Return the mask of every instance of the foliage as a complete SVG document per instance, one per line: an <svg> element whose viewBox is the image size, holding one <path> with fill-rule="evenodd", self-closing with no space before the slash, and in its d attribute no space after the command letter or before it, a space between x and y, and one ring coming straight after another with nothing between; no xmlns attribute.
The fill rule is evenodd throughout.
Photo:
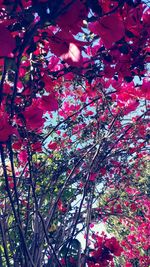
<svg viewBox="0 0 150 267"><path fill-rule="evenodd" d="M126 183L118 188L112 188L107 191L103 196L99 203L99 207L98 212L100 212L100 206L101 208L101 215L103 208L107 209L106 223L108 232L112 233L120 240L124 250L122 254L122 258L117 260L118 262L122 262L126 263L125 266L141 266L145 266L149 264L149 227L150 223L149 210L150 203L149 196L149 186L148 167L146 163L142 162L142 165L138 167L138 170L133 169L132 179L128 180L128 186ZM140 172L139 172L141 168L143 174L139 176ZM143 185L144 187L144 194L143 191Z"/></svg>
<svg viewBox="0 0 150 267"><path fill-rule="evenodd" d="M0 25L0 151L1 155L0 170L0 263L2 267L9 266L35 267L48 266L55 267L62 266L86 267L119 266L121 258L121 266L135 266L146 267L149 260L148 253L150 248L147 239L149 219L148 209L150 199L147 178L141 179L144 161L148 161L149 127L149 102L150 98L149 83L149 35L150 31L149 18L149 6L146 2L130 0L107 0L58 0L24 0L12 1L0 0ZM109 224L109 231L115 235L109 236L105 233L93 233L91 224L100 222ZM85 237L85 250L78 238L79 233L83 233Z"/></svg>

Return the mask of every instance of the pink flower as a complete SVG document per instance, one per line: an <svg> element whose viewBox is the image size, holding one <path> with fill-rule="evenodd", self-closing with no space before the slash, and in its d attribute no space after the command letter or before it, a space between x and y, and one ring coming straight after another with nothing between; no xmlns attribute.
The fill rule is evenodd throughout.
<svg viewBox="0 0 150 267"><path fill-rule="evenodd" d="M19 153L18 158L21 163L25 164L27 161L27 159L28 155L26 150L21 150Z"/></svg>

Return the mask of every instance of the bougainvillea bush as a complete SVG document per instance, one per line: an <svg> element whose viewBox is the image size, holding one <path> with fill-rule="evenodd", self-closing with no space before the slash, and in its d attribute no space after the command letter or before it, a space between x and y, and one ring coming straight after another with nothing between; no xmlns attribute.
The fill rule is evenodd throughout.
<svg viewBox="0 0 150 267"><path fill-rule="evenodd" d="M149 128L149 102L150 98L149 81L149 59L150 23L149 15L150 11L148 1L132 0L38 0L19 0L15 1L1 0L0 6L0 157L0 266L31 267L102 267L146 267L150 266L149 249L150 219L149 215L150 199L148 180L149 141L150 137ZM105 225L108 232L101 231L101 225ZM98 231L92 227L97 224Z"/></svg>

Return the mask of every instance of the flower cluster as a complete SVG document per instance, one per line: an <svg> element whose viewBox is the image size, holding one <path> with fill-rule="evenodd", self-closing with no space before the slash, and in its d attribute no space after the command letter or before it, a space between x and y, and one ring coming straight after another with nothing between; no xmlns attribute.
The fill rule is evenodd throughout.
<svg viewBox="0 0 150 267"><path fill-rule="evenodd" d="M115 237L107 237L103 232L101 236L94 234L92 236L93 240L95 240L94 247L90 253L90 256L88 260L88 267L102 267L113 266L113 259L116 255L116 257L120 256L123 250L119 243Z"/></svg>

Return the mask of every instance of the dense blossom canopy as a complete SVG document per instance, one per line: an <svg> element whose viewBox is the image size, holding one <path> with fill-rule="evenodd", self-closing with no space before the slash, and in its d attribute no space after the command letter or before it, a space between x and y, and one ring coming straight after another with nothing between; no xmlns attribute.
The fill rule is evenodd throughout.
<svg viewBox="0 0 150 267"><path fill-rule="evenodd" d="M148 173L144 170L149 169L148 160L150 130L149 115L149 108L150 92L149 87L150 35L149 2L137 0L20 0L0 0L0 145L1 159L0 164L1 188L0 203L0 266L67 267L111 267L115 266L132 267L148 267L150 263L149 255L150 195L148 187ZM100 224L105 225L109 234L100 230ZM93 229L93 225L98 225L99 231ZM144 175L144 183L140 182ZM81 244L84 239L85 247ZM82 238L78 237L83 234Z"/></svg>

